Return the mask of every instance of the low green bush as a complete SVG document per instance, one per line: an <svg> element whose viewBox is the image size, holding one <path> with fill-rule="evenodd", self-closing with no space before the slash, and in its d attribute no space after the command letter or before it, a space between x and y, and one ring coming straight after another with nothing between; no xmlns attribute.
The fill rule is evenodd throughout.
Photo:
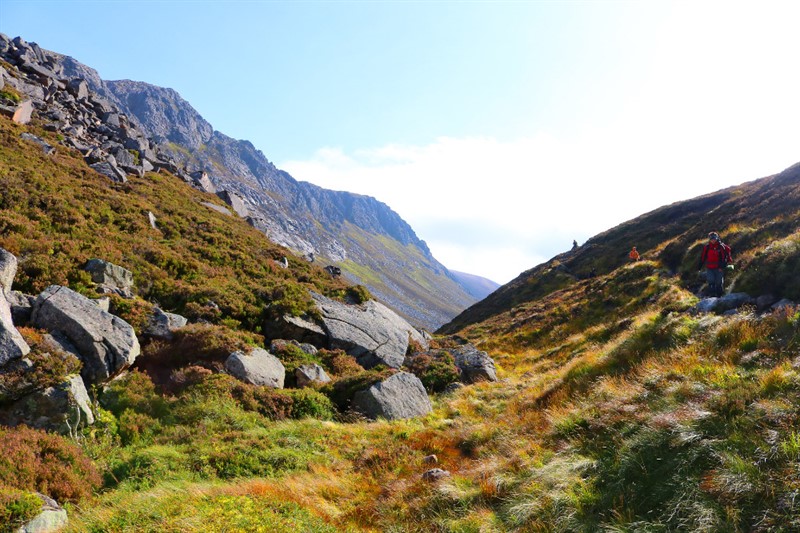
<svg viewBox="0 0 800 533"><path fill-rule="evenodd" d="M11 533L17 530L18 527L35 517L41 509L42 503L41 499L33 493L16 489L0 484L0 533Z"/></svg>

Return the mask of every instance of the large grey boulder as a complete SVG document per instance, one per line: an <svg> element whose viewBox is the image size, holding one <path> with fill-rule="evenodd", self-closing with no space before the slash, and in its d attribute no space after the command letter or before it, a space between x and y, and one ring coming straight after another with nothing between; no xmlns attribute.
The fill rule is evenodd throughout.
<svg viewBox="0 0 800 533"><path fill-rule="evenodd" d="M31 520L19 528L15 533L49 533L58 531L67 525L68 521L67 511L60 506L56 501L43 494L35 493L42 501L42 506L39 514Z"/></svg>
<svg viewBox="0 0 800 533"><path fill-rule="evenodd" d="M239 380L250 384L275 388L283 388L285 377L285 368L279 359L265 350L257 347L248 354L238 351L231 354L225 362L225 367L228 372Z"/></svg>
<svg viewBox="0 0 800 533"><path fill-rule="evenodd" d="M412 374L404 372L398 372L385 380L373 385L368 389L356 392L353 399L353 408L371 419L384 418L389 420L413 418L426 415L432 411L432 405L421 381Z"/></svg>
<svg viewBox="0 0 800 533"><path fill-rule="evenodd" d="M0 410L0 420L4 425L14 426L22 424L35 428L55 431L64 434L74 433L78 428L95 423L88 394L83 381L80 376L75 375L69 377L60 384L28 394L12 404Z"/></svg>
<svg viewBox="0 0 800 533"><path fill-rule="evenodd" d="M449 350L454 359L456 365L461 371L461 379L466 383L474 383L480 381L490 381L494 382L498 381L495 365L493 360L486 352L478 350L474 345L466 344L453 350Z"/></svg>
<svg viewBox="0 0 800 533"><path fill-rule="evenodd" d="M335 301L318 294L311 293L322 318L323 328L327 335L330 349L342 349L354 356L363 367L370 368L380 364L393 368L399 368L403 363L410 339L425 347L429 346L423 336L404 319L379 302L370 300L360 305L350 305Z"/></svg>
<svg viewBox="0 0 800 533"><path fill-rule="evenodd" d="M14 325L11 310L8 299L11 293L11 287L17 268L17 261L15 256L0 247L0 367L12 360L25 356L30 352L30 348Z"/></svg>
<svg viewBox="0 0 800 533"><path fill-rule="evenodd" d="M83 363L82 377L90 384L105 382L132 364L140 352L140 346L133 328L122 319L102 310L91 300L75 292L68 288L54 285L49 287L38 296L35 302L31 321L33 326L62 335L68 339L77 350Z"/></svg>
<svg viewBox="0 0 800 533"><path fill-rule="evenodd" d="M716 312L721 313L730 310L739 308L746 305L755 305L755 299L746 293L730 293L719 298L714 309Z"/></svg>

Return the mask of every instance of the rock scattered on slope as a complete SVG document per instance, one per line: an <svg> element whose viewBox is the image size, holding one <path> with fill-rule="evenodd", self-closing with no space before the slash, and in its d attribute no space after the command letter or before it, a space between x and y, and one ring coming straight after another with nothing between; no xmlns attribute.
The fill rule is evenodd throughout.
<svg viewBox="0 0 800 533"><path fill-rule="evenodd" d="M64 434L72 434L79 428L94 423L94 418L90 405L90 400L83 381L80 376L75 375L69 377L61 383L55 386L36 391L23 397L9 406L0 409L0 422L5 425L14 426L22 424L35 428L53 431Z"/></svg>
<svg viewBox="0 0 800 533"><path fill-rule="evenodd" d="M354 356L363 367L370 368L380 364L393 368L398 368L402 366L410 339L425 347L429 346L423 336L405 320L382 304L371 299L360 305L350 305L335 301L318 294L311 293L321 315L322 326L328 338L329 348L334 349L342 349Z"/></svg>
<svg viewBox="0 0 800 533"><path fill-rule="evenodd" d="M250 384L275 388L284 388L285 368L279 359L260 347L252 350L249 354L239 351L232 353L225 362L224 366L229 373L241 381Z"/></svg>
<svg viewBox="0 0 800 533"><path fill-rule="evenodd" d="M4 365L10 361L25 356L30 352L30 348L14 325L11 309L8 298L11 293L11 286L17 270L17 260L15 256L0 247L0 366Z"/></svg>
<svg viewBox="0 0 800 533"><path fill-rule="evenodd" d="M34 327L61 335L71 342L83 363L82 377L88 384L103 383L130 366L140 352L139 342L132 327L122 319L102 310L92 301L66 287L53 285L49 287L38 296L35 302L31 321Z"/></svg>
<svg viewBox="0 0 800 533"><path fill-rule="evenodd" d="M189 322L186 318L177 314L166 312L155 306L147 327L143 332L143 336L169 341L173 339L173 331L183 327Z"/></svg>
<svg viewBox="0 0 800 533"><path fill-rule="evenodd" d="M461 370L461 379L466 383L473 383L481 381L488 381L495 382L498 380L494 361L486 352L479 350L471 344L466 344L455 349L449 350L454 359L456 366Z"/></svg>
<svg viewBox="0 0 800 533"><path fill-rule="evenodd" d="M329 383L331 379L320 365L316 364L300 365L295 371L295 377L297 382L297 386L301 388L306 387L315 383L320 384Z"/></svg>
<svg viewBox="0 0 800 533"><path fill-rule="evenodd" d="M413 418L426 415L432 411L432 405L421 381L412 374L404 372L398 372L385 380L375 384L365 390L359 391L354 395L352 406L355 410L372 419L383 418L390 420Z"/></svg>
<svg viewBox="0 0 800 533"><path fill-rule="evenodd" d="M68 521L67 511L60 506L55 500L41 493L35 493L42 500L42 506L39 514L18 529L15 533L48 533L58 531L67 525Z"/></svg>

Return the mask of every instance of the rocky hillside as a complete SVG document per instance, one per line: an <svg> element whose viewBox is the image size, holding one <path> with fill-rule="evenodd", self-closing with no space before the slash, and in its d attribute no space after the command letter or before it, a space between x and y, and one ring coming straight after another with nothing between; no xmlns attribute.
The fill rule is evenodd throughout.
<svg viewBox="0 0 800 533"><path fill-rule="evenodd" d="M64 531L659 531L800 531L800 191L800 168L656 210L590 239L586 244L527 272L446 327L459 335L430 337L375 300L364 287L350 285L274 243L232 211L240 204L202 190L209 182L172 161L109 99L89 91L86 81L58 77L55 60L32 62L41 52L17 42L13 63L2 64L0 95L0 453L0 530L37 529L45 522ZM711 228L733 247L735 269L727 275L725 296L707 298L697 272L700 251ZM638 262L626 258L632 244L643 254Z"/></svg>
<svg viewBox="0 0 800 533"><path fill-rule="evenodd" d="M248 141L235 140L216 130L174 90L128 80L103 81L93 69L70 58L42 51L53 58L61 76L68 79L85 79L90 90L116 105L153 143L156 150L186 176L204 179L203 186L209 192L225 192L231 203L236 203L238 213L275 242L286 246L301 256L314 257L316 261L337 266L351 282L365 284L376 296L422 327L434 329L450 319L478 298L441 264L432 255L426 244L401 217L385 204L371 197L325 189L295 179L287 173L278 169Z"/></svg>

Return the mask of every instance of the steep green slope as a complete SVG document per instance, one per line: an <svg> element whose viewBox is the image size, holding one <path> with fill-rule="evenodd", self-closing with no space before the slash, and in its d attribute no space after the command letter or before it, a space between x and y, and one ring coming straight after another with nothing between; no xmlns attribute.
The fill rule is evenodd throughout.
<svg viewBox="0 0 800 533"><path fill-rule="evenodd" d="M35 295L50 284L68 285L82 292L90 291L90 277L82 268L88 259L98 257L132 270L140 297L187 316L259 331L267 309L304 311L311 302L300 287L331 293L344 289L345 284L273 243L240 219L217 212L200 202L221 203L215 196L199 192L171 175L151 173L118 185L88 168L78 152L59 146L55 155L47 156L37 145L19 138L26 129L2 119L0 133L0 245L20 258L15 288ZM35 133L57 144L54 134L32 128ZM275 261L289 256L289 269L282 269ZM148 212L155 214L157 230L150 226ZM301 301L289 301L292 294Z"/></svg>

